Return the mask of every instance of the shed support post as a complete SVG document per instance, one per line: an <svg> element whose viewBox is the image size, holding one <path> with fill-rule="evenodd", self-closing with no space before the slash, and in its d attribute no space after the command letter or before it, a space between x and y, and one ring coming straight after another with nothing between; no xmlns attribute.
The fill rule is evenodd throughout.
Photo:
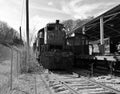
<svg viewBox="0 0 120 94"><path fill-rule="evenodd" d="M104 24L103 17L104 16L100 17L100 45L101 43L100 48L100 53L103 54L104 54Z"/></svg>
<svg viewBox="0 0 120 94"><path fill-rule="evenodd" d="M82 34L85 34L85 26L83 26L82 29Z"/></svg>
<svg viewBox="0 0 120 94"><path fill-rule="evenodd" d="M82 33L84 36L85 32L85 26L83 26L82 29ZM82 39L82 45L83 45L85 45L86 41L85 39ZM84 51L85 50L84 46L83 46L82 50L83 48L82 52L83 56L85 54Z"/></svg>

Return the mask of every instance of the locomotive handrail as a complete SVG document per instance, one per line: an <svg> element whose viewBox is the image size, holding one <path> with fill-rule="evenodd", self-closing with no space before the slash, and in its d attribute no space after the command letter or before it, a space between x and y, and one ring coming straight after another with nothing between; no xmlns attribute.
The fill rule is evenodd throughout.
<svg viewBox="0 0 120 94"><path fill-rule="evenodd" d="M114 59L114 56L94 56L98 59L96 60L105 60L106 57L107 61L117 61L115 57Z"/></svg>

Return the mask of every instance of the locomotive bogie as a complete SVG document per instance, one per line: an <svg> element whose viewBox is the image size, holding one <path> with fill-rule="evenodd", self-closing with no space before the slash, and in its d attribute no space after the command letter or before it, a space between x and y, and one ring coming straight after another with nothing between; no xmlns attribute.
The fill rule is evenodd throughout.
<svg viewBox="0 0 120 94"><path fill-rule="evenodd" d="M40 57L40 63L45 67L43 68L52 69L69 69L73 66L73 62L74 58L73 59L73 54L72 54L68 52L47 52L43 53Z"/></svg>

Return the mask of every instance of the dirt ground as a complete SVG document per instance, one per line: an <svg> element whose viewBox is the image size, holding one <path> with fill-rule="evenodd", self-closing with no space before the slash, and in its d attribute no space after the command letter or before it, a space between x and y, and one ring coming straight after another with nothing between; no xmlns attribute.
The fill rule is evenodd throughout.
<svg viewBox="0 0 120 94"><path fill-rule="evenodd" d="M11 58L12 54L11 53L11 49L2 45L0 45L0 94L5 94L6 91L7 93L8 88L10 85L10 79L11 75L10 77L11 71ZM12 76L13 80L17 75L17 70L18 70L17 66L17 62L18 62L18 64L20 59L17 60L17 55L16 51L13 51L13 59L12 63L13 63L12 69L13 75L12 74L13 78Z"/></svg>
<svg viewBox="0 0 120 94"><path fill-rule="evenodd" d="M3 60L0 64L0 94L2 94L2 93L5 87L6 88L7 87L10 77L10 63L12 63L8 60L4 61Z"/></svg>
<svg viewBox="0 0 120 94"><path fill-rule="evenodd" d="M43 83L39 74L22 74L24 75L20 75L17 79L14 80L13 87L13 91L12 89L11 94L49 94L49 93L44 83Z"/></svg>
<svg viewBox="0 0 120 94"><path fill-rule="evenodd" d="M0 94L49 94L49 92L48 92L46 87L42 81L40 75L38 74L20 74L18 71L17 64L18 66L17 62L19 63L20 61L20 57L18 56L17 58L17 54L16 51L13 51L13 59L12 66L13 64L12 69L13 74L12 77L12 90L10 90L11 84L11 56L12 54L10 49L1 45L0 46ZM31 67L32 69L35 65L36 64L32 63L34 61L35 62L34 58L31 58Z"/></svg>

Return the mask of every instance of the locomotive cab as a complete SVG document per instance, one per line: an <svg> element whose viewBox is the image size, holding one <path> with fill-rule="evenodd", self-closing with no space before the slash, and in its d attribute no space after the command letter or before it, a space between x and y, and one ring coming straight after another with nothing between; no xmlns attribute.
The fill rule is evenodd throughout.
<svg viewBox="0 0 120 94"><path fill-rule="evenodd" d="M85 35L81 33L75 33L75 36L73 37L68 37L67 40L67 45L71 47L73 52L75 53L73 54L80 55L88 55L89 53L89 46L88 37Z"/></svg>
<svg viewBox="0 0 120 94"><path fill-rule="evenodd" d="M43 35L45 35L44 39L45 37L44 42L44 43L48 45L52 48L54 47L55 48L61 48L62 49L65 44L65 33L63 24L60 24L58 20L57 19L56 23L51 23L47 24L47 26L45 28L45 34Z"/></svg>

